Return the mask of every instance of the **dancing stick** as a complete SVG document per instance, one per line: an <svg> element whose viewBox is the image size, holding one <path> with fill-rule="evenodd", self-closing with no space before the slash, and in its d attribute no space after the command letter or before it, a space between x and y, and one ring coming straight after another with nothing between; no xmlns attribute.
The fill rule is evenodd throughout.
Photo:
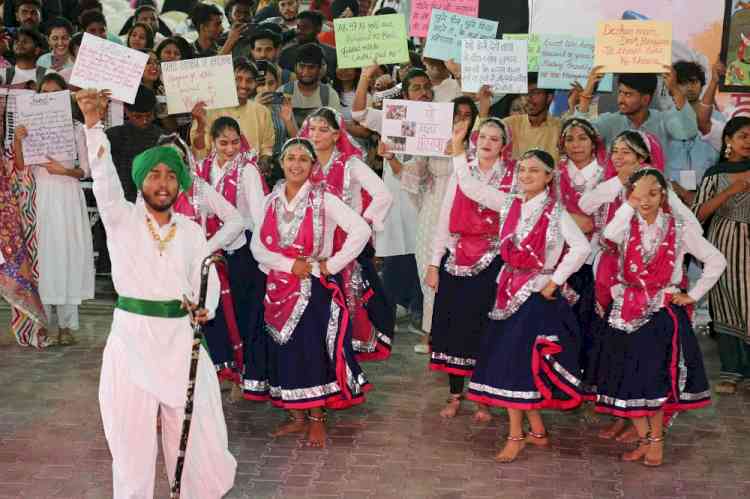
<svg viewBox="0 0 750 499"><path fill-rule="evenodd" d="M195 384L201 342L203 336L201 324L196 321L193 314L193 310L190 310L193 332L193 340L191 354L191 359L186 396L185 410L178 454L176 464L174 481L170 495L170 499L180 499L181 481L184 465L189 434L191 425ZM226 262L223 256L215 254L205 258L201 265L201 280L198 305L195 310L199 310L205 307L210 266L222 261Z"/></svg>

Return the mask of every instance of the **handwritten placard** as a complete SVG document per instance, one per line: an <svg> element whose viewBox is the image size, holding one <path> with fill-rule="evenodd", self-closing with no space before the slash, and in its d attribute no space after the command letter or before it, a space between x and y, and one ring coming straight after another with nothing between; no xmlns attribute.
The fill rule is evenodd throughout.
<svg viewBox="0 0 750 499"><path fill-rule="evenodd" d="M402 14L393 14L389 15L334 19L334 27L336 38L337 66L341 68L358 68L370 65L374 62L381 64L403 63L409 60L405 19Z"/></svg>
<svg viewBox="0 0 750 499"><path fill-rule="evenodd" d="M538 88L570 90L572 83L576 81L585 86L589 74L593 65L594 51L594 39L590 37L575 37L564 35L541 35L541 48L539 57L538 80ZM598 91L612 92L613 76L610 72L599 82Z"/></svg>
<svg viewBox="0 0 750 499"><path fill-rule="evenodd" d="M497 36L498 22L489 20L466 16L438 9L433 8L423 56L441 60L452 59L459 63L461 59L461 42L465 39L493 39Z"/></svg>
<svg viewBox="0 0 750 499"><path fill-rule="evenodd" d="M504 40L524 40L528 41L528 53L527 57L528 61L528 72L537 72L539 68L540 36L535 33L516 33L514 34L506 33L502 35Z"/></svg>
<svg viewBox="0 0 750 499"><path fill-rule="evenodd" d="M38 164L48 162L48 156L60 161L76 160L76 150L72 117L70 92L66 90L56 92L21 95L17 96L17 126L22 125L26 127L28 134L23 141L23 149L24 161L28 164Z"/></svg>
<svg viewBox="0 0 750 499"><path fill-rule="evenodd" d="M467 39L463 41L462 53L462 91L467 92L476 92L484 85L491 85L495 93L526 93L528 89L528 83L527 40L503 40Z"/></svg>
<svg viewBox="0 0 750 499"><path fill-rule="evenodd" d="M81 88L94 88L100 90L106 89L110 90L113 98L130 104L134 103L135 97L143 75L144 69L149 57L147 53L143 53L84 32L82 41L69 82L73 86Z"/></svg>
<svg viewBox="0 0 750 499"><path fill-rule="evenodd" d="M383 118L381 135L392 152L423 156L446 156L445 152L446 146L451 139L453 118L453 103L438 103L385 99L383 103Z"/></svg>
<svg viewBox="0 0 750 499"><path fill-rule="evenodd" d="M161 63L162 75L167 101L168 114L189 113L199 101L205 102L208 109L238 106L239 102L236 90L233 64L231 55L218 56Z"/></svg>
<svg viewBox="0 0 750 499"><path fill-rule="evenodd" d="M478 13L479 0L412 0L411 5L410 30L409 32L410 36L421 37L427 36L431 17L431 13L433 9L438 9L463 15L476 17Z"/></svg>
<svg viewBox="0 0 750 499"><path fill-rule="evenodd" d="M594 63L595 66L604 66L603 71L615 73L663 73L666 65L671 65L672 27L671 22L649 21L619 21L611 21L599 22L597 28Z"/></svg>

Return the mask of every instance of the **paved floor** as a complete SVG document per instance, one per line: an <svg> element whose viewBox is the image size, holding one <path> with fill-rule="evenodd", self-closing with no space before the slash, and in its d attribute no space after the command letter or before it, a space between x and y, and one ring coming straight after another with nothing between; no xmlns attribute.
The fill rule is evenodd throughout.
<svg viewBox="0 0 750 499"><path fill-rule="evenodd" d="M324 450L305 449L292 437L274 440L265 436L282 418L281 412L260 403L225 404L231 449L239 463L235 487L228 498L435 498L448 499L502 497L507 498L750 498L750 388L733 397L716 398L712 408L680 416L669 436L664 467L656 469L619 461L620 445L590 438L592 429L575 413L545 415L552 438L552 450L528 449L522 459L511 465L497 465L491 460L507 428L502 413L488 426L471 426L469 403L456 419L445 422L437 415L447 393L445 377L425 370L426 357L412 354L415 336L403 335L397 339L395 352L389 362L365 365L376 388L364 406L334 415L329 447ZM83 316L78 346L39 352L13 346L0 348L0 498L111 498L110 456L101 428L97 402L97 388L100 360L111 317L105 314ZM718 369L714 343L705 337L701 343L713 379ZM168 497L166 477L160 466L156 498ZM7 313L0 312L0 324L7 324Z"/></svg>

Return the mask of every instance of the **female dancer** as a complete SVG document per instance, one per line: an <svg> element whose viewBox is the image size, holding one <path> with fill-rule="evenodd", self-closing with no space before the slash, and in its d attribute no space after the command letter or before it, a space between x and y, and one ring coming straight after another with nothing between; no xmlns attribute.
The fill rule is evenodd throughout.
<svg viewBox="0 0 750 499"><path fill-rule="evenodd" d="M76 342L72 332L79 329L78 308L82 301L94 298L94 265L92 236L84 194L79 179L89 176L88 155L83 127L76 123L74 130L78 167L72 160L60 161L48 158L48 162L32 165L38 190L36 199L37 211L37 232L39 248L39 291L47 316L51 319L54 306L58 329L58 344L70 345ZM58 73L47 74L40 82L38 89L40 93L57 92L67 89L67 84ZM15 161L18 168L25 168L22 144L27 135L26 127L18 126L15 132Z"/></svg>
<svg viewBox="0 0 750 499"><path fill-rule="evenodd" d="M714 329L718 334L718 344L721 363L721 382L715 387L718 393L735 394L738 381L750 378L750 291L750 238L750 140L750 117L735 117L728 122L723 131L722 148L719 163L707 171L700 185L693 208L700 220L708 225L708 240L724 254L728 261L727 270L709 294L709 302Z"/></svg>
<svg viewBox="0 0 750 499"><path fill-rule="evenodd" d="M313 145L319 162L313 175L315 181L324 181L328 192L337 196L372 225L373 231L382 231L384 219L392 202L392 196L383 182L361 158L361 151L351 143L343 116L331 108L323 107L312 113L305 121L300 132L300 136L309 138ZM395 323L391 307L387 303L382 284L371 260L375 253L368 244L366 251L342 270L345 295L352 321L354 348L357 353L357 359L362 361L387 359L390 355ZM334 249L339 250L346 235L340 230L335 234Z"/></svg>
<svg viewBox="0 0 750 499"><path fill-rule="evenodd" d="M664 157L661 146L653 134L628 130L618 135L613 142L603 181L592 190L583 194L578 203L584 213L592 215L602 210L605 224L611 220L617 210L626 200L626 187L629 177L638 169L650 166L660 171L664 171ZM599 317L605 318L612 299L610 290L616 283L618 260L619 255L617 246L610 241L600 240L600 251L595 260L595 309ZM597 327L597 333L584 367L588 399L595 400L596 379L602 375L598 371L607 367L600 359L604 331ZM605 439L617 438L620 442L633 442L637 440L637 433L633 427L625 431L626 419L617 418L612 425L599 432L599 437ZM682 203L677 195L670 189L667 195L667 199L674 212L688 224L701 231L700 225L688 208Z"/></svg>
<svg viewBox="0 0 750 499"><path fill-rule="evenodd" d="M285 181L280 181L265 201L264 216L260 229L255 231L252 241L252 251L267 276L266 295L264 301L266 326L270 336L268 377L272 404L289 411L291 421L280 426L271 436L307 432L308 446L324 447L326 435L324 408L342 409L363 402L365 393L370 387L354 356L348 323L349 313L340 288L341 278L333 277L355 260L366 244L371 232L366 222L335 195L328 193L325 184L309 181L317 160L313 144L306 139L295 138L285 142L280 155ZM335 245L335 232L338 227L347 234L339 250Z"/></svg>
<svg viewBox="0 0 750 499"><path fill-rule="evenodd" d="M601 207L589 215L580 207L580 200L587 192L591 192L603 179L606 161L606 148L602 139L588 120L580 118L572 118L563 123L559 143L561 157L556 173L557 179L558 197L566 210L589 240L593 251L584 265L568 279L567 283L574 293L570 293L574 312L578 319L582 334L580 366L585 370L588 364L588 354L593 344L592 328L595 317L594 296L594 280L593 263L598 249L600 233L606 222L606 209Z"/></svg>
<svg viewBox="0 0 750 499"><path fill-rule="evenodd" d="M502 263L498 253L499 214L468 198L460 189L454 173L448 183L434 239L432 261L427 270L426 284L436 292L432 323L430 369L449 373L450 395L447 405L440 413L442 417L451 418L458 412L464 389L464 377L470 377L478 357L481 336L488 324L488 315L495 297L496 279ZM488 186L507 193L512 186L515 162L509 158L513 148L508 131L500 119L490 118L481 124L476 141L476 158L470 161L468 167L472 176ZM473 418L475 422L487 422L492 418L485 405L479 403Z"/></svg>
<svg viewBox="0 0 750 499"><path fill-rule="evenodd" d="M263 217L263 200L266 192L262 178L257 168L257 156L254 150L245 150L239 124L230 117L220 117L211 126L212 152L199 164L195 174L217 191L239 211L243 219L243 229L239 236L222 247L227 259L227 265L218 267L222 291L221 300L222 314L217 314L215 319L206 324L206 337L210 353L220 377L243 386L245 398L262 399L267 397L267 388L259 378L262 374L263 360L250 361L254 351L260 356L265 349L263 342L262 301L264 290L264 277L250 251L249 242L252 234L259 227ZM222 226L223 220L215 216L207 218L205 227L208 238L212 238ZM201 196L195 196L199 187L193 189L177 205L178 210L188 209L193 216L196 212L186 200L199 200ZM238 395L235 389L234 398Z"/></svg>
<svg viewBox="0 0 750 499"><path fill-rule="evenodd" d="M479 203L500 213L500 256L504 263L499 275L495 303L490 315L490 324L482 339L479 356L468 389L468 398L480 403L507 408L511 428L505 447L495 458L501 463L514 461L527 442L536 445L547 446L549 442L539 408L569 409L581 404L582 383L579 378L578 357L579 328L571 307L558 291L568 278L584 264L590 252L589 242L571 217L567 214L549 186L554 176L554 159L542 150L530 150L521 156L517 172L517 185L521 191L519 195L508 194L487 186L469 175L461 138L468 126L464 121L454 126L453 146L456 174L461 191ZM524 413L528 419L531 427L526 437L523 430ZM565 245L568 251L562 256Z"/></svg>
<svg viewBox="0 0 750 499"><path fill-rule="evenodd" d="M700 229L683 221L678 214L673 214L667 197L668 184L661 172L652 168L642 168L631 176L628 183L628 201L619 208L603 232L603 237L619 246L618 282L610 289L613 301L602 343L600 361L607 366L597 374L597 411L631 419L638 433L639 445L636 450L622 454L625 461L640 461L649 466L661 466L663 455L663 421L666 408L672 412L703 407L710 403L710 392L699 347L686 307L694 304L716 283L726 266L726 261L719 251L702 237ZM680 290L683 280L683 259L688 252L704 264L703 274L687 294Z"/></svg>

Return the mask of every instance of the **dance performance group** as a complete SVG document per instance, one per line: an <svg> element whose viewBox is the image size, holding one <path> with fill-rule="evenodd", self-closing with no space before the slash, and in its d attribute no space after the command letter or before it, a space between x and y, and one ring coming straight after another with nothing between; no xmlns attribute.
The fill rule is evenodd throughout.
<svg viewBox="0 0 750 499"><path fill-rule="evenodd" d="M100 400L105 429L112 453L116 496L139 496L152 489L158 413L169 472L173 477L190 354L190 316L206 325L207 349L201 349L183 485L185 497L219 497L231 488L236 464L228 449L218 378L233 382L247 400L266 400L288 412L289 419L270 435L303 434L309 446L326 446L326 409L343 409L362 403L371 387L359 361L388 359L393 341L394 315L374 266L371 239L380 230L393 200L383 181L364 163L335 109L319 108L306 119L298 137L285 142L278 157L285 177L269 192L257 168L257 157L235 120L221 117L211 126L212 153L197 162L181 139L168 136L133 160L133 179L141 193L135 205L125 201L99 120L104 96L94 91L80 91L76 96L83 114L95 193L110 244L113 281L119 296L101 370ZM692 308L722 277L727 260L703 235L701 223L672 191L663 173L664 159L659 141L652 134L628 130L617 135L608 152L594 126L582 117L565 121L559 140L559 163L548 152L532 148L513 160L513 136L504 122L490 117L475 126L475 116L456 116L448 158L423 158L418 162L383 154L406 174L447 162L450 166L424 284L435 291L429 368L448 373L450 397L440 415L454 417L464 397L476 403L475 423L491 422L490 407L505 407L509 418L507 442L495 459L503 464L515 460L526 444L548 446L550 442L540 410L570 410L588 402L616 419L599 435L605 438L631 433L638 446L621 457L655 467L662 463L665 425L678 412L709 405L710 389L691 321ZM719 197L748 191L745 178L730 178L730 193L721 187L750 154L739 133L750 134L750 118L725 127L722 162L704 178L695 208L701 221L724 214ZM210 277L206 308L194 311L201 261L215 251L227 258ZM685 270L686 254L703 264L702 276L689 286Z"/></svg>

